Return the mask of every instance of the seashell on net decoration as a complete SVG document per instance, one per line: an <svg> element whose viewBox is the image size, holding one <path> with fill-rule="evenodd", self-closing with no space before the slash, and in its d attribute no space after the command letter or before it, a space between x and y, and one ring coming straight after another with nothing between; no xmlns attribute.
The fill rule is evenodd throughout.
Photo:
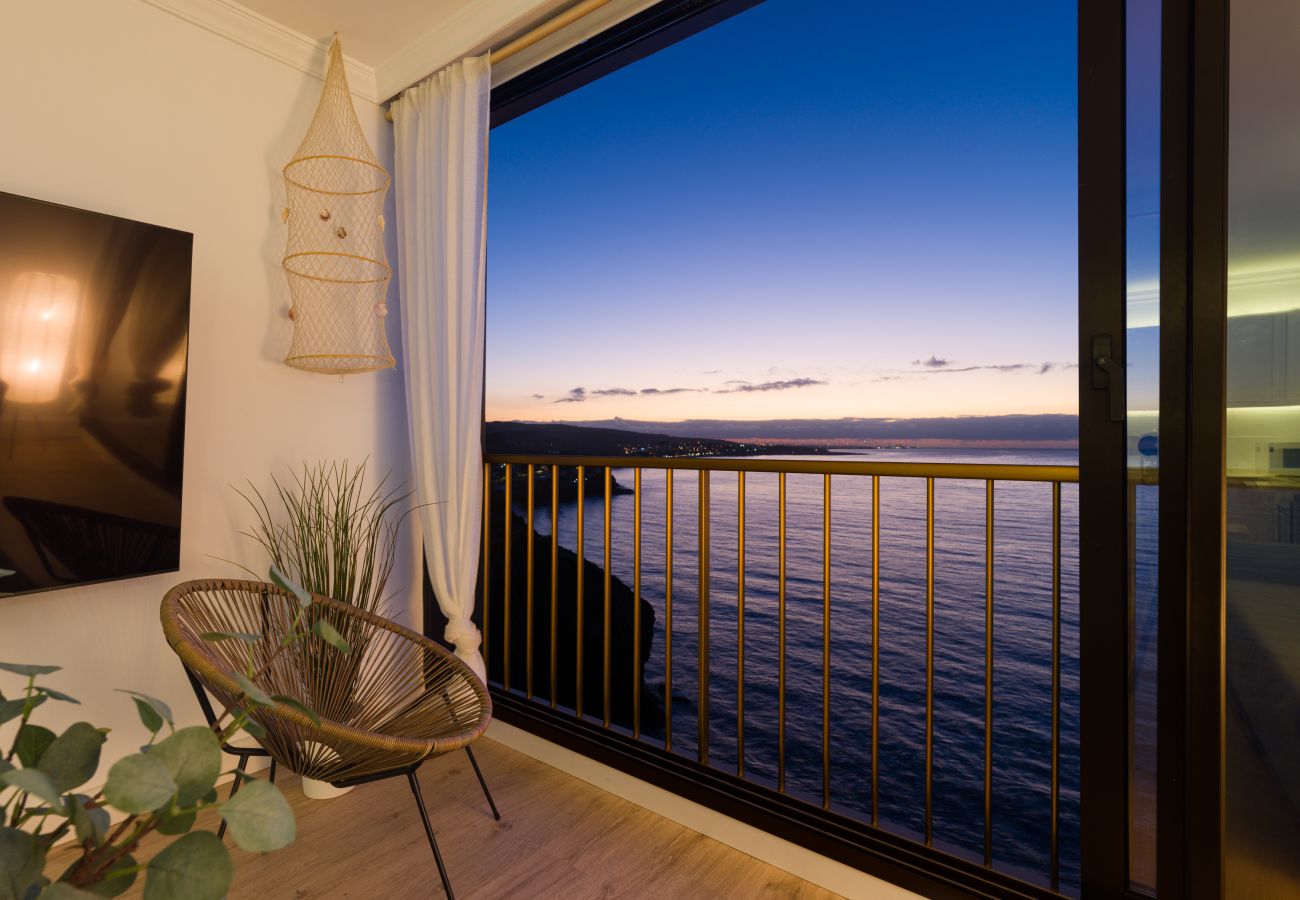
<svg viewBox="0 0 1300 900"><path fill-rule="evenodd" d="M285 361L290 366L318 373L346 375L392 368L395 364L385 331L386 295L391 275L383 240L383 205L391 179L375 155L360 127L348 88L340 42L336 37L331 47L323 91L312 122L293 159L283 169L286 190L288 235L283 265L292 295L293 341Z"/></svg>

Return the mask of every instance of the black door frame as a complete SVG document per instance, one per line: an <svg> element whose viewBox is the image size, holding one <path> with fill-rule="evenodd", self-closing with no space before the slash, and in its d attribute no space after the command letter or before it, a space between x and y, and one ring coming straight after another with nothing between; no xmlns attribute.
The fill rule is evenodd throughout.
<svg viewBox="0 0 1300 900"><path fill-rule="evenodd" d="M1227 214L1228 0L1164 0L1161 15L1160 470L1159 522L1157 891L1160 896L1218 900L1224 895L1224 648ZM1129 680L1125 423L1112 420L1108 383L1096 361L1095 335L1110 336L1112 360L1125 367L1125 279L1124 0L1084 0L1080 4L1080 386L1081 854L1085 897L1129 896L1129 831L1127 779L1114 774L1128 772Z"/></svg>
<svg viewBox="0 0 1300 900"><path fill-rule="evenodd" d="M1082 890L1085 897L1119 897L1128 891L1128 628L1126 423L1123 416L1112 416L1113 402L1123 401L1125 350L1126 241L1125 44L1126 6L1124 0L1081 0L1079 7L1079 263L1080 667L1080 817Z"/></svg>
<svg viewBox="0 0 1300 900"><path fill-rule="evenodd" d="M1225 705L1224 650L1227 225L1228 0L1165 0L1163 8L1160 347L1160 505L1157 891L1163 896L1216 900L1224 895L1223 842L1225 811L1224 718Z"/></svg>

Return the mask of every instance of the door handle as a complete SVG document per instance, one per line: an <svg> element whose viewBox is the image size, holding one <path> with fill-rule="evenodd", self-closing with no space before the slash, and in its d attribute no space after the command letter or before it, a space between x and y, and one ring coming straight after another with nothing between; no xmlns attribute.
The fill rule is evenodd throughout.
<svg viewBox="0 0 1300 900"><path fill-rule="evenodd" d="M1109 419L1113 422L1125 422L1124 366L1114 358L1112 337L1108 334L1099 334L1092 337L1092 388L1109 391Z"/></svg>

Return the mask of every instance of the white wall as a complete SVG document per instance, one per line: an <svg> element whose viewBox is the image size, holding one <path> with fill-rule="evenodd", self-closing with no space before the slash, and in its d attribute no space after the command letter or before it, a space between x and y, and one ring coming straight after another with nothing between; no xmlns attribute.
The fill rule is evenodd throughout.
<svg viewBox="0 0 1300 900"><path fill-rule="evenodd" d="M240 575L216 556L239 561L259 571L266 565L248 540L236 536L250 516L228 484L252 480L258 485L304 459L371 457L373 470L407 478L407 450L400 373L394 370L346 379L301 373L280 363L288 343L287 288L278 264L284 245L280 167L290 158L313 113L322 81L136 0L0 0L0 190L190 231L194 236L181 573L0 599L0 660L63 665L48 683L83 700L81 708L51 703L40 710L40 722L56 730L80 718L112 728L101 770L142 743L143 733L130 700L112 688L134 688L168 700L183 724L198 724L201 716L180 667L161 635L157 607L165 590L184 578ZM391 138L378 106L357 98L358 112L382 159L391 160ZM408 621L419 622L413 552L400 560L395 582L408 602ZM390 318L390 342L400 351L399 320ZM14 679L0 673L0 691L13 696Z"/></svg>

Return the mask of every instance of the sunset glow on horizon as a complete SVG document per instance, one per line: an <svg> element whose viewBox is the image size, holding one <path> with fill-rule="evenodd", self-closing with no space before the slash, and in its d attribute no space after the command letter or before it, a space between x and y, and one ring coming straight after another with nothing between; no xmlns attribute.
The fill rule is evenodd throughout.
<svg viewBox="0 0 1300 900"><path fill-rule="evenodd" d="M557 421L887 417L1075 413L1077 408L1076 36L1073 3L1008 2L996 17L957 0L914 6L769 1L493 130L489 187L487 415L492 420ZM855 53L828 51L844 32L854 33Z"/></svg>

